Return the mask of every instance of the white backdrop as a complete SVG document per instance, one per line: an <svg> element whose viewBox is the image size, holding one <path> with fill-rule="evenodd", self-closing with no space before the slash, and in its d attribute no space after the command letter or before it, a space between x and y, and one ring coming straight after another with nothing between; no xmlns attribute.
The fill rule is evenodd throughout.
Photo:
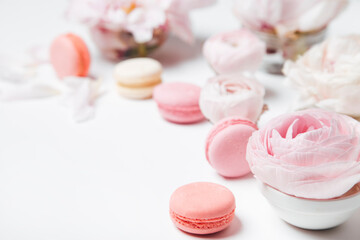
<svg viewBox="0 0 360 240"><path fill-rule="evenodd" d="M226 231L206 237L217 239L342 239L355 240L360 239L360 210L342 226L326 231L306 231L291 226L280 220L260 193L252 176L239 179L225 179L217 174L206 161L204 151L205 138L212 125L207 122L191 125L177 125L169 123L161 118L153 100L133 101L122 98L116 94L111 74L114 64L104 61L91 43L86 30L83 26L69 23L62 18L67 1L25 0L0 0L0 17L1 43L0 50L15 54L34 44L48 43L57 35L70 31L81 35L90 46L93 58L91 73L102 76L109 90L96 104L96 115L93 120L80 124L73 122L68 109L60 105L58 98L6 103L0 102L0 240L50 240L143 239L195 239L201 237L184 233L175 228L169 218L168 203L171 194L178 186L195 181L210 181L224 185L234 192L237 205L235 220ZM220 0L216 6L192 13L197 43L192 47L172 38L153 56L161 61L165 67L163 78L164 82L183 81L202 85L213 74L201 54L201 47L204 39L213 34L238 27L238 22L231 12L232 1ZM259 73L259 79L267 87L266 101L270 109L261 119L260 126L269 119L288 110L294 93L283 85L283 78ZM360 33L359 21L360 3L354 0L346 11L331 26L329 35L338 35L356 32Z"/></svg>

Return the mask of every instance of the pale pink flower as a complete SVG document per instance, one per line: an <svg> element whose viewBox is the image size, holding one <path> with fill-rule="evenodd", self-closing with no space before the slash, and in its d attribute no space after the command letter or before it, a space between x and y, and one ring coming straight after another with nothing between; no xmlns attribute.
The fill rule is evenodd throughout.
<svg viewBox="0 0 360 240"><path fill-rule="evenodd" d="M212 4L215 0L126 0L72 0L67 12L68 19L76 20L91 26L100 26L106 29L117 31L122 29L131 32L138 43L143 43L151 40L153 32L156 28L169 24L172 31L182 39L188 42L193 42L190 20L188 15L190 10L199 7L203 7Z"/></svg>
<svg viewBox="0 0 360 240"><path fill-rule="evenodd" d="M104 92L101 88L102 80L98 79L93 79L86 77L67 77L63 79L63 81L65 88L63 92L63 97L62 102L68 107L72 109L73 119L77 122L83 122L89 120L93 118L95 114L95 103L97 100Z"/></svg>
<svg viewBox="0 0 360 240"><path fill-rule="evenodd" d="M216 73L221 74L229 74L247 71L254 72L258 69L262 62L265 52L265 44L249 31L244 29L243 29L222 33L209 38L205 43L203 49L203 54Z"/></svg>
<svg viewBox="0 0 360 240"><path fill-rule="evenodd" d="M193 43L194 39L191 28L191 22L189 18L189 12L194 9L206 7L215 3L217 0L159 0L167 2L166 6L166 13L169 24L172 32L178 37L184 41L188 43Z"/></svg>
<svg viewBox="0 0 360 240"><path fill-rule="evenodd" d="M299 31L300 32L309 32L319 30L325 27L343 10L347 3L347 0L268 0L237 0L235 7L235 13L245 26L261 31L266 30L274 30L282 34Z"/></svg>
<svg viewBox="0 0 360 240"><path fill-rule="evenodd" d="M327 109L351 116L356 118L360 117L360 36L355 36L350 36L331 38L320 44L313 47L295 62L290 61L286 62L283 71L287 78L287 81L298 90L299 96L294 105L294 109L301 109L315 107Z"/></svg>
<svg viewBox="0 0 360 240"><path fill-rule="evenodd" d="M261 181L282 192L299 197L315 199L328 199L340 196L349 190L360 181L360 126L357 121L347 116L319 109L311 109L283 115L274 118L252 135L247 146L247 160L254 175Z"/></svg>
<svg viewBox="0 0 360 240"><path fill-rule="evenodd" d="M227 117L240 117L256 122L259 118L263 110L264 102L265 88L258 82L250 77L239 74L233 75L219 75L210 79L203 88L200 95L199 105L203 115L213 123L215 123Z"/></svg>

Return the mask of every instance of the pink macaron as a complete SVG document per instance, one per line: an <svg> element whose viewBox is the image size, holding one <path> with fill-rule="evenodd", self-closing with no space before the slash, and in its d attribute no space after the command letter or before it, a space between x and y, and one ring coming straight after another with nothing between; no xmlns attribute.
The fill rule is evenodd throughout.
<svg viewBox="0 0 360 240"><path fill-rule="evenodd" d="M172 195L170 201L170 216L175 226L184 231L195 234L211 234L222 230L229 226L235 215L235 198L231 191L225 187L214 183L204 182L198 182L194 183L188 184L177 189Z"/></svg>
<svg viewBox="0 0 360 240"><path fill-rule="evenodd" d="M200 109L199 104L199 100L201 89L200 87L189 83L175 82L173 83L166 83L158 85L154 90L153 97L157 104L160 112L163 118L171 122L183 124L198 122L205 119Z"/></svg>
<svg viewBox="0 0 360 240"><path fill-rule="evenodd" d="M51 45L50 50L50 60L59 78L62 78L70 76L77 76L82 77L87 76L90 65L91 58L86 44L80 37L76 35L71 33L67 33L59 36L55 38Z"/></svg>
<svg viewBox="0 0 360 240"><path fill-rule="evenodd" d="M207 138L206 145L206 157L211 166L221 175L225 177L240 177L250 172L250 168L246 159L246 149L248 141L253 132L257 130L257 125L249 120L233 117L231 118L227 118L214 125Z"/></svg>

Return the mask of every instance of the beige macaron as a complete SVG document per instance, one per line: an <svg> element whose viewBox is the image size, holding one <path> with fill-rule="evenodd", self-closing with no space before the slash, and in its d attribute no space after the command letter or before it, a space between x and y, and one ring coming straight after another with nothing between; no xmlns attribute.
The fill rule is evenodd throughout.
<svg viewBox="0 0 360 240"><path fill-rule="evenodd" d="M135 58L133 59L125 60L116 65L114 71L114 77L116 81L118 89L119 94L125 97L135 99L146 99L152 97L153 89L156 86L161 83L162 66L159 62L153 59L149 58Z"/></svg>

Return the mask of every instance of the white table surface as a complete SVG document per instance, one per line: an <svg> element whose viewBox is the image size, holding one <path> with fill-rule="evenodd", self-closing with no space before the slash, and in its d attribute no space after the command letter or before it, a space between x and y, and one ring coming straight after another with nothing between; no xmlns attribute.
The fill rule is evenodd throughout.
<svg viewBox="0 0 360 240"><path fill-rule="evenodd" d="M93 59L91 70L93 74L103 77L110 91L96 103L96 115L93 120L80 124L73 121L68 109L60 105L58 98L0 103L0 240L52 240L145 239L193 239L202 238L225 239L329 239L360 240L360 211L356 212L352 218L340 227L324 231L306 231L291 226L280 220L267 202L261 195L252 176L229 180L218 175L206 161L204 153L204 142L211 125L208 121L193 125L178 125L166 122L160 116L153 100L139 101L126 100L116 94L111 75L114 64L103 60L92 44L84 27L64 20L62 15L68 1L24 0L0 0L1 51L19 52L33 44L48 43L57 35L71 31L83 36L90 46ZM209 181L225 185L235 194L237 207L235 220L228 229L217 234L204 237L187 234L176 229L169 218L168 204L171 193L179 186L196 181ZM216 6L192 13L197 43L191 47L172 37L154 56L165 65L164 82L179 81L191 82L202 86L213 73L201 55L202 42L210 35L238 27L238 22L231 12L232 1L220 0ZM266 86L267 92L265 100L270 109L261 119L260 126L269 119L288 110L294 95L292 91L283 86L283 78L259 73L260 81ZM331 26L329 35L336 35L359 32L360 2L355 0Z"/></svg>

